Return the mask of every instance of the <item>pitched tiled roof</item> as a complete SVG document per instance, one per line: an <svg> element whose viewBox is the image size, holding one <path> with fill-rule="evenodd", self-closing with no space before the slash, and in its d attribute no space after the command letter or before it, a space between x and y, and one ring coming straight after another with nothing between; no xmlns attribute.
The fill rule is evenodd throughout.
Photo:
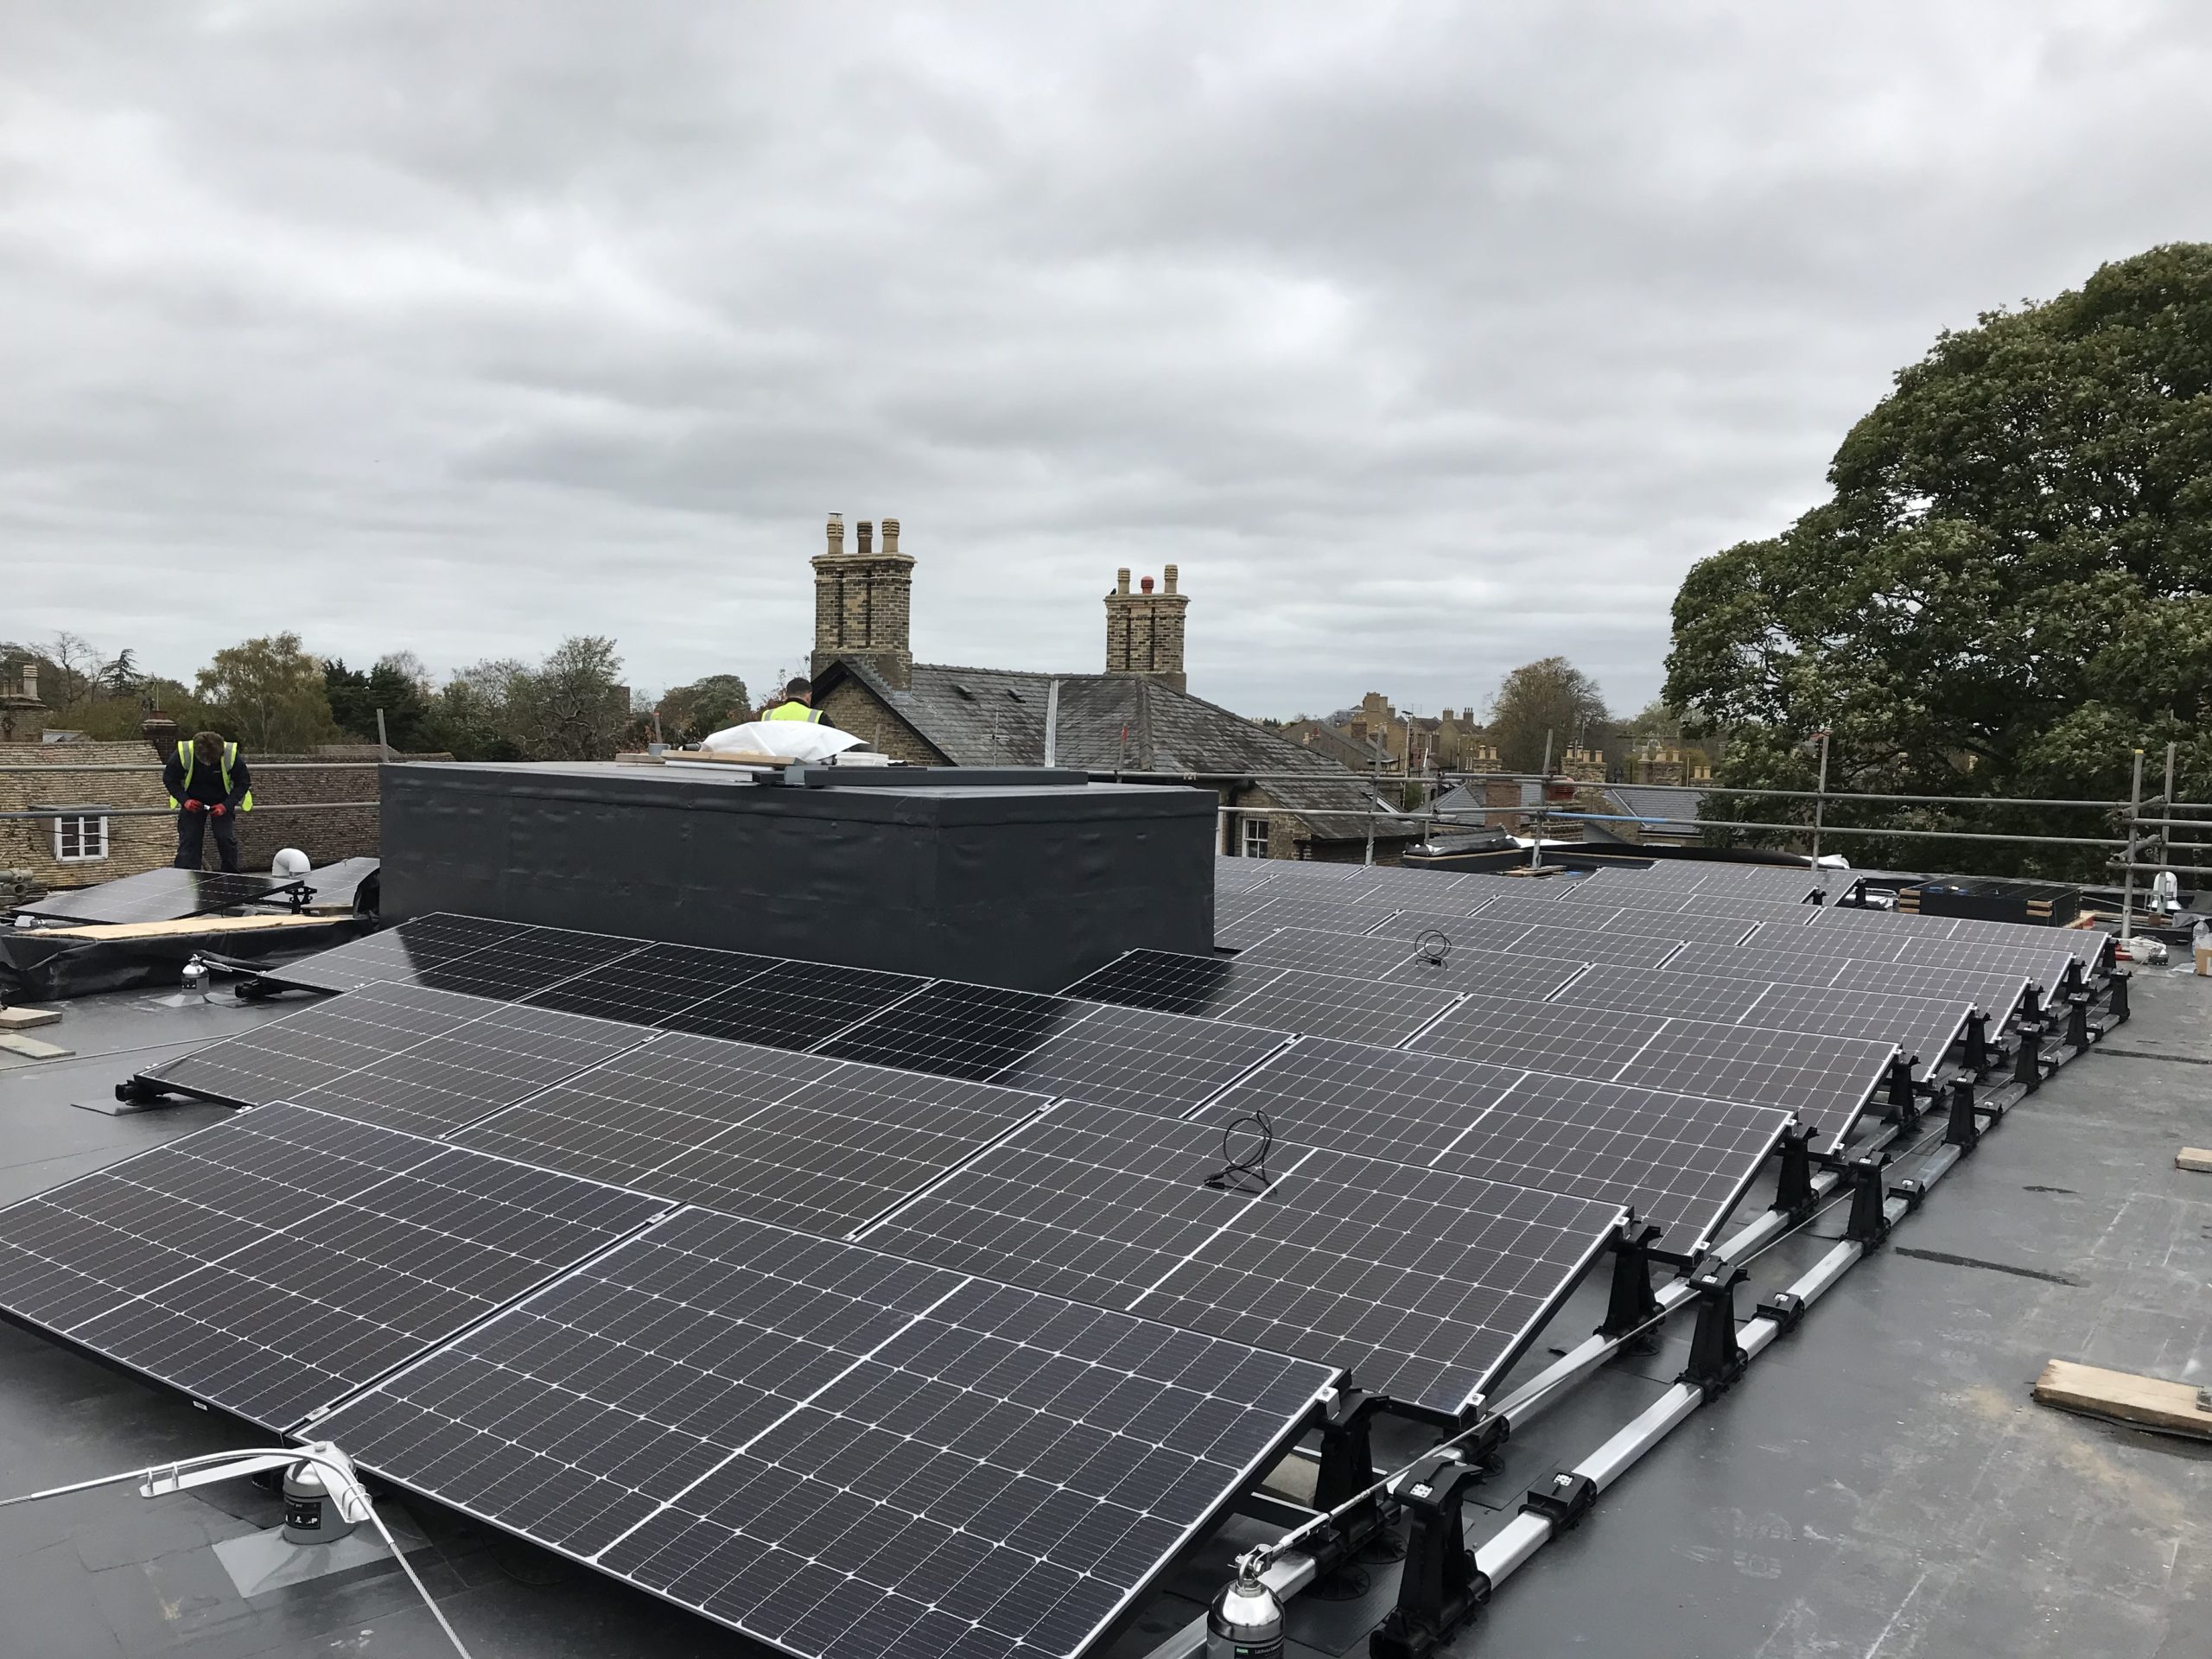
<svg viewBox="0 0 2212 1659"><path fill-rule="evenodd" d="M1044 764L1045 716L1051 683L1059 682L1054 764L1095 772L1170 772L1211 780L1268 772L1300 772L1299 779L1267 779L1259 785L1323 839L1363 838L1369 813L1380 804L1372 789L1339 766L1233 712L1143 676L1122 674L1052 675L916 663L907 690L893 690L866 659L842 657L817 677L825 689L840 672L859 680L950 760L962 766L1037 766ZM1419 835L1417 825L1376 824L1378 838L1409 838Z"/></svg>

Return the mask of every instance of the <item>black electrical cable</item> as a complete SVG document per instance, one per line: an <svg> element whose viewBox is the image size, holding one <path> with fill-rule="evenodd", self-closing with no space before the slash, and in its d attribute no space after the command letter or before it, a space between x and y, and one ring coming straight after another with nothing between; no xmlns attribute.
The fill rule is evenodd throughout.
<svg viewBox="0 0 2212 1659"><path fill-rule="evenodd" d="M1452 941L1440 929L1429 929L1419 935L1414 942L1416 953L1423 959L1433 965L1442 965L1452 950Z"/></svg>
<svg viewBox="0 0 2212 1659"><path fill-rule="evenodd" d="M1221 1145L1224 1167L1205 1179L1203 1185L1217 1191L1241 1187L1243 1177L1255 1175L1262 1190L1272 1183L1265 1164L1273 1145L1272 1125L1266 1113L1256 1109L1231 1119L1222 1130ZM1259 1140L1256 1152L1248 1158L1237 1157L1232 1139L1239 1127L1248 1123L1256 1126Z"/></svg>

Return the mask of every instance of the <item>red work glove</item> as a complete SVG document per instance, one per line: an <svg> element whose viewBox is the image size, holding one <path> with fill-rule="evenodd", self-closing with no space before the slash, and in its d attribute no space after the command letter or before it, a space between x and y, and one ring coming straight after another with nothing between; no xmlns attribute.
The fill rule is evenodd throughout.
<svg viewBox="0 0 2212 1659"><path fill-rule="evenodd" d="M209 810L214 817L219 818L226 815L228 809L225 804L216 803Z"/></svg>
<svg viewBox="0 0 2212 1659"><path fill-rule="evenodd" d="M188 800L184 804L184 810L188 813L199 813L205 810L204 804L197 800Z"/></svg>

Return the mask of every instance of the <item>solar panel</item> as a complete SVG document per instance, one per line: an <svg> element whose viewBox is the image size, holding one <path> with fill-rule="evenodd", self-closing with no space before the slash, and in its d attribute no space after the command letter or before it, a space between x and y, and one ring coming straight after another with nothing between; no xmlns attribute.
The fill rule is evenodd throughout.
<svg viewBox="0 0 2212 1659"><path fill-rule="evenodd" d="M1288 1039L1285 1031L1124 1007L1087 1003L1088 1013L995 1077L995 1082L1051 1095L1178 1116L1215 1095Z"/></svg>
<svg viewBox="0 0 2212 1659"><path fill-rule="evenodd" d="M1249 963L1239 958L1197 956L1142 948L1128 953L1065 988L1062 994L1069 997L1171 1013L1201 1015L1216 1014L1281 976L1281 970Z"/></svg>
<svg viewBox="0 0 2212 1659"><path fill-rule="evenodd" d="M351 991L373 982L417 983L424 972L531 931L523 925L475 917L441 912L403 921L390 928L266 971L262 977L283 985L334 992Z"/></svg>
<svg viewBox="0 0 2212 1659"><path fill-rule="evenodd" d="M170 868L156 869L104 882L89 888L52 893L13 906L18 913L91 924L135 924L187 918L240 906L271 896L276 890L297 888L297 882L265 874L207 872Z"/></svg>
<svg viewBox="0 0 2212 1659"><path fill-rule="evenodd" d="M433 1136L447 1134L652 1038L645 1028L539 1007L498 1004L476 1020L386 1054L370 1064L292 1096L292 1102L351 1118Z"/></svg>
<svg viewBox="0 0 2212 1659"><path fill-rule="evenodd" d="M0 1307L93 1351L251 1421L276 1428L291 1426L644 1224L665 1206L648 1198L292 1106L262 1108L0 1211Z"/></svg>
<svg viewBox="0 0 2212 1659"><path fill-rule="evenodd" d="M1972 1003L1965 996L1938 1000L1665 970L1654 975L1599 966L1564 988L1554 1001L1610 1010L1693 1018L1726 1024L1867 1038L1895 1043L1908 1056L1916 1057L1921 1077L1932 1074L1959 1035Z"/></svg>
<svg viewBox="0 0 2212 1659"><path fill-rule="evenodd" d="M547 927L532 927L448 962L428 966L416 975L416 981L424 986L504 1001L519 998L639 950L646 941Z"/></svg>
<svg viewBox="0 0 2212 1659"><path fill-rule="evenodd" d="M1256 912L1265 909L1277 896L1271 888L1245 894L1217 897L1214 916L1214 941L1218 947L1234 948L1268 931L1264 924L1255 925L1249 919Z"/></svg>
<svg viewBox="0 0 2212 1659"><path fill-rule="evenodd" d="M842 1236L944 1173L1044 1106L1042 1095L690 1036L671 1034L455 1135L456 1142L765 1222L828 1236Z"/></svg>
<svg viewBox="0 0 2212 1659"><path fill-rule="evenodd" d="M1255 941L1277 929L1287 927L1307 927L1356 935L1388 918L1399 908L1395 900L1389 898L1373 898L1343 903L1292 896L1275 898L1245 912L1232 926L1225 927L1217 917L1216 944L1234 948Z"/></svg>
<svg viewBox="0 0 2212 1659"><path fill-rule="evenodd" d="M1132 1600L1303 1428L1333 1377L1325 1369L1236 1344L734 1219L684 1211L351 1403L320 1426L377 1475L532 1539L803 1659L1073 1656L1092 1647Z"/></svg>
<svg viewBox="0 0 2212 1659"><path fill-rule="evenodd" d="M2024 974L1920 967L1910 964L1872 962L1762 947L1755 945L1732 950L1692 944L1669 961L1668 971L1700 971L1745 978L1931 998L1963 997L1996 1020L2003 1020L2018 1002L2029 982Z"/></svg>
<svg viewBox="0 0 2212 1659"><path fill-rule="evenodd" d="M1348 1367L1362 1387L1440 1414L1465 1409L1512 1362L1618 1230L1618 1207L1315 1148L1282 1151L1263 1192L1250 1176L1206 1185L1225 1164L1217 1126L1070 1103L1056 1107L868 1230L869 1241L911 1257Z"/></svg>
<svg viewBox="0 0 2212 1659"><path fill-rule="evenodd" d="M1541 1000L1582 970L1580 959L1546 962L1501 951L1451 946L1447 938L1442 962L1431 960L1421 940L1347 938L1309 930L1283 930L1237 956L1237 963L1292 968L1330 976L1415 987L1449 995L1478 989Z"/></svg>
<svg viewBox="0 0 2212 1659"><path fill-rule="evenodd" d="M679 944L655 944L524 998L529 1004L641 1025L653 1026L718 994L748 982L784 962L782 958Z"/></svg>
<svg viewBox="0 0 2212 1659"><path fill-rule="evenodd" d="M794 961L785 962L755 977L662 1019L662 1028L781 1048L808 1050L851 1025L909 995L930 982L920 977L861 968Z"/></svg>
<svg viewBox="0 0 2212 1659"><path fill-rule="evenodd" d="M1789 938L1789 947L1813 954L1846 957L1861 960L1889 961L1923 967L2019 973L2048 988L2063 981L2074 956L2058 944L2038 949L1986 944L1979 941L1955 941L1911 937L1889 938L1859 933L1840 938L1815 926Z"/></svg>
<svg viewBox="0 0 2212 1659"><path fill-rule="evenodd" d="M336 1079L417 1041L442 1035L495 1010L499 1004L406 984L378 984L328 1002L319 1003L140 1072L142 1079L176 1091L234 1105L257 1104L288 1098Z"/></svg>
<svg viewBox="0 0 2212 1659"><path fill-rule="evenodd" d="M1847 1134L1885 1075L1894 1052L1889 1044L1865 1039L1751 1028L1476 995L1411 1043L1419 1051L1751 1104L1782 1107L1829 1130L1832 1142Z"/></svg>
<svg viewBox="0 0 2212 1659"><path fill-rule="evenodd" d="M1281 930L1260 939L1238 954L1237 963L1303 969L1352 977L1376 977L1404 962L1411 952L1409 942L1401 939L1367 938L1303 928Z"/></svg>
<svg viewBox="0 0 2212 1659"><path fill-rule="evenodd" d="M1695 1252L1708 1247L1792 1121L1790 1111L1586 1079L1529 1073L1434 1160L1436 1167L1631 1206L1639 1220L1658 1224L1669 1249Z"/></svg>
<svg viewBox="0 0 2212 1659"><path fill-rule="evenodd" d="M1457 990L1384 981L1364 980L1282 969L1273 981L1215 1016L1314 1036L1342 1038L1392 1047L1406 1040L1456 1003Z"/></svg>
<svg viewBox="0 0 2212 1659"><path fill-rule="evenodd" d="M1524 1074L1517 1070L1354 1042L1307 1038L1267 1062L1232 1090L1205 1116L1217 1128L1242 1112L1266 1112L1276 1136L1285 1143L1319 1147L1427 1167L1510 1091Z"/></svg>
<svg viewBox="0 0 2212 1659"><path fill-rule="evenodd" d="M1067 1026L1085 1016L1096 1006L1049 995L939 980L866 1020L817 1050L822 1053L905 1069L982 1081L1004 1071Z"/></svg>
<svg viewBox="0 0 2212 1659"><path fill-rule="evenodd" d="M1663 963L1681 942L1678 937L1645 937L1585 925L1541 925L1483 917L1459 918L1428 912L1402 913L1375 929L1375 935L1411 941L1429 934L1440 934L1452 947L1573 963L1599 962L1649 968Z"/></svg>

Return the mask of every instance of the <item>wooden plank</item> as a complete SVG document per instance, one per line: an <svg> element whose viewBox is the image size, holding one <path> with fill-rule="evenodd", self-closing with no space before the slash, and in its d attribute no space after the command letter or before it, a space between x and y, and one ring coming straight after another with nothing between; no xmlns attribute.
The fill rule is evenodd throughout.
<svg viewBox="0 0 2212 1659"><path fill-rule="evenodd" d="M62 1017L60 1010L24 1007L0 1007L0 1030L22 1030L59 1022Z"/></svg>
<svg viewBox="0 0 2212 1659"><path fill-rule="evenodd" d="M73 1053L73 1050L35 1039L9 1033L0 1033L0 1049L29 1058L44 1059L65 1057Z"/></svg>
<svg viewBox="0 0 2212 1659"><path fill-rule="evenodd" d="M2033 1397L2039 1402L2060 1408L2212 1440L2212 1410L2204 1404L2202 1391L2193 1385L2089 1366L2053 1358L2034 1386Z"/></svg>
<svg viewBox="0 0 2212 1659"><path fill-rule="evenodd" d="M94 924L74 927L37 930L35 937L41 939L67 938L114 941L207 934L233 933L311 926L328 927L334 919L330 914L283 914L256 916L183 918L157 922L124 925Z"/></svg>
<svg viewBox="0 0 2212 1659"><path fill-rule="evenodd" d="M2176 1167L2185 1171L2212 1173L2212 1150L2183 1147L2177 1154Z"/></svg>
<svg viewBox="0 0 2212 1659"><path fill-rule="evenodd" d="M794 757L777 755L757 752L738 751L709 752L688 750L672 751L664 753L662 760L664 764L690 764L702 763L760 767L785 768L798 763Z"/></svg>

